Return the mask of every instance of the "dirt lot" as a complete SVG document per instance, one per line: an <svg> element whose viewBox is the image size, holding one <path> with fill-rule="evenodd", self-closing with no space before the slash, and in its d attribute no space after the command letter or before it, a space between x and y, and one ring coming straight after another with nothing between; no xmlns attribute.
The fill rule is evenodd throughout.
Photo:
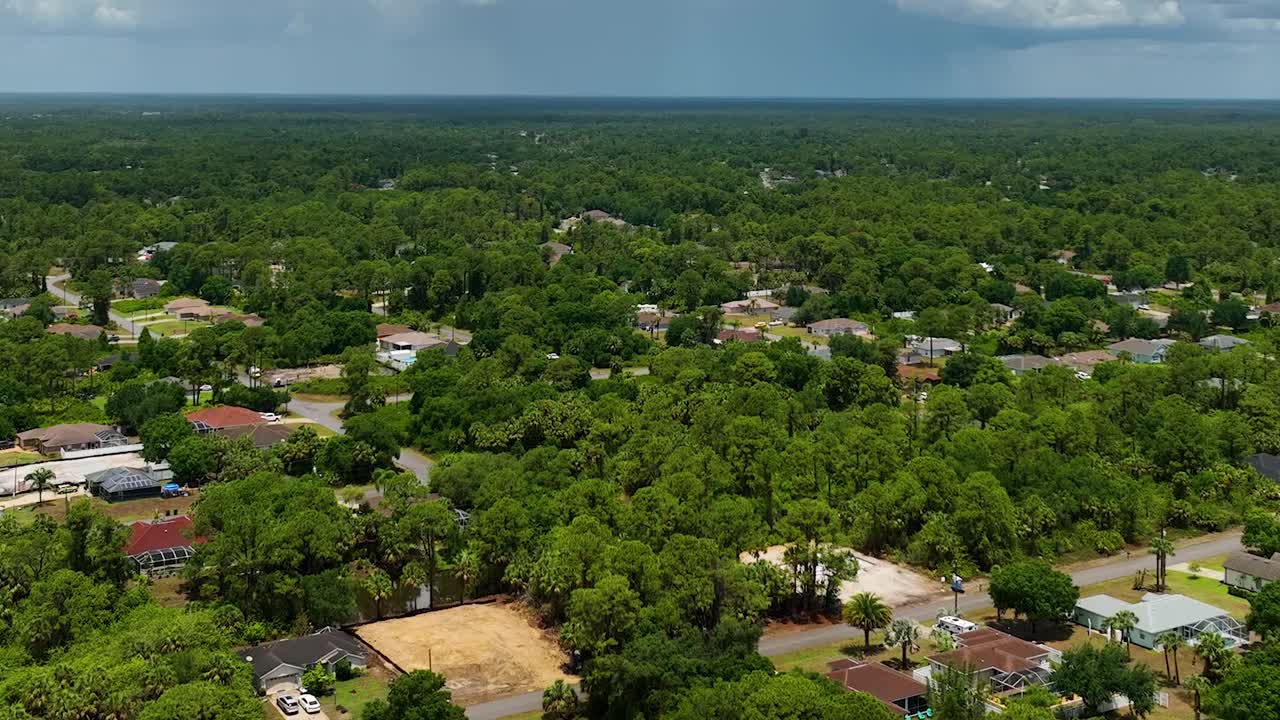
<svg viewBox="0 0 1280 720"><path fill-rule="evenodd" d="M937 580L921 575L906 567L854 552L860 565L856 580L842 584L840 595L842 601L846 601L858 592L872 592L880 596L885 603L891 607L907 605L942 593L948 589ZM785 546L772 546L760 555L760 559L769 561L781 566ZM753 562L756 558L750 553L744 553L741 558L743 562Z"/></svg>
<svg viewBox="0 0 1280 720"><path fill-rule="evenodd" d="M91 503L102 510L110 517L123 523L151 519L162 516L167 512L176 511L180 514L189 514L191 508L198 497L198 488L191 496L172 498L151 497L110 503L96 497L89 498ZM72 502L86 496L80 495L64 500L64 496L58 496L45 492L45 503L32 511L48 515L59 522L65 521L68 502Z"/></svg>
<svg viewBox="0 0 1280 720"><path fill-rule="evenodd" d="M507 695L545 689L557 679L569 678L560 668L567 658L544 632L532 626L516 606L495 603L464 606L366 625L354 631L360 638L405 670L430 669L443 675L455 701L465 706Z"/></svg>

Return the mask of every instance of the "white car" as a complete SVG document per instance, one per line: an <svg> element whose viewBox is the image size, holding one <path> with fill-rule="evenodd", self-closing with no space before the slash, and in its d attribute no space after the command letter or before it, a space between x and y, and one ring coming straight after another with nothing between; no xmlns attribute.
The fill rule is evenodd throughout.
<svg viewBox="0 0 1280 720"><path fill-rule="evenodd" d="M283 419L279 414L270 412L263 412L265 413L260 413L260 417L265 421L271 423L278 422Z"/></svg>
<svg viewBox="0 0 1280 720"><path fill-rule="evenodd" d="M310 694L302 694L299 699L299 703L302 709L308 714L315 714L321 712L321 707L316 698Z"/></svg>
<svg viewBox="0 0 1280 720"><path fill-rule="evenodd" d="M1075 372L1076 379L1083 381L1089 380L1091 377L1091 375L1082 371Z"/></svg>
<svg viewBox="0 0 1280 720"><path fill-rule="evenodd" d="M260 377L262 372L261 369L255 366L251 366L253 367L248 368L248 375L253 378L257 378Z"/></svg>
<svg viewBox="0 0 1280 720"><path fill-rule="evenodd" d="M560 356L556 353L549 353L546 355L546 359L552 361L560 359Z"/></svg>
<svg viewBox="0 0 1280 720"><path fill-rule="evenodd" d="M276 698L276 705L284 715L293 715L299 713L299 704L293 696L285 694Z"/></svg>

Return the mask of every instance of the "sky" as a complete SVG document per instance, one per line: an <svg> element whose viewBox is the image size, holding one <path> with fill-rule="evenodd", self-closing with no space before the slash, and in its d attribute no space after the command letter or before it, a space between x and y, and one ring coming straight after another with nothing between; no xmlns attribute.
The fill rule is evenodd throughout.
<svg viewBox="0 0 1280 720"><path fill-rule="evenodd" d="M0 0L0 92L386 94L755 97L981 97L1280 98L1280 0Z"/></svg>

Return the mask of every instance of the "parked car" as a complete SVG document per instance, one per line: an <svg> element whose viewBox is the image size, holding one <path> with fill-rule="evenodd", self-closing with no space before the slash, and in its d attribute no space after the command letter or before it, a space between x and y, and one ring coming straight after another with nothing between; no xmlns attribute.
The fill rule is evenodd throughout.
<svg viewBox="0 0 1280 720"><path fill-rule="evenodd" d="M284 715L293 715L298 714L300 710L300 706L297 700L292 695L279 695L276 700L276 705Z"/></svg>
<svg viewBox="0 0 1280 720"><path fill-rule="evenodd" d="M560 356L556 353L548 353L545 358L552 361L560 359Z"/></svg>
<svg viewBox="0 0 1280 720"><path fill-rule="evenodd" d="M270 412L264 412L259 415L264 421L272 423L282 421L282 416L276 413Z"/></svg>
<svg viewBox="0 0 1280 720"><path fill-rule="evenodd" d="M257 378L261 376L262 372L261 369L255 366L248 367L248 375L253 378Z"/></svg>
<svg viewBox="0 0 1280 720"><path fill-rule="evenodd" d="M108 343L118 343L121 339L119 335L113 334L108 337Z"/></svg>
<svg viewBox="0 0 1280 720"><path fill-rule="evenodd" d="M299 699L299 703L304 711L309 714L315 714L321 712L321 707L316 698L310 694L302 694Z"/></svg>

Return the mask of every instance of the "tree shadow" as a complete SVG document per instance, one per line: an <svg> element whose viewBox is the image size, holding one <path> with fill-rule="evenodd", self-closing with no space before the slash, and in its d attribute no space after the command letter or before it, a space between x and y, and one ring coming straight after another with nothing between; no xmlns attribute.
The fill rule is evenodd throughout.
<svg viewBox="0 0 1280 720"><path fill-rule="evenodd" d="M990 622L989 626L1013 636L1026 640L1036 642L1059 642L1071 639L1074 630L1070 623L1047 621L1040 621L1036 623L1033 632L1032 623L1024 619L1017 620L1006 618L1002 620L994 620Z"/></svg>

